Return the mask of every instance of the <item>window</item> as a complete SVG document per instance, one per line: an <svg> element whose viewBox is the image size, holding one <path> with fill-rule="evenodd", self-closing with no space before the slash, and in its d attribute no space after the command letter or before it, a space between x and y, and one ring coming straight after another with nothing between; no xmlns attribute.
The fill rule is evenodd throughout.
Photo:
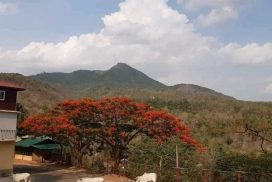
<svg viewBox="0 0 272 182"><path fill-rule="evenodd" d="M0 101L4 101L5 99L5 91L1 90L0 91Z"/></svg>

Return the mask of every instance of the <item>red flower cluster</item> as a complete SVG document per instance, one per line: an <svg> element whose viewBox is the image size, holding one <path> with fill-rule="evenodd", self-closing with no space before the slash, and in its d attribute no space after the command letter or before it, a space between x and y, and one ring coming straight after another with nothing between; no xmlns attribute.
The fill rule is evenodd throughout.
<svg viewBox="0 0 272 182"><path fill-rule="evenodd" d="M55 116L41 115L38 115L30 117L22 123L21 127L28 131L29 134L40 135L46 135L50 136L55 137L59 135L72 135L76 133L77 129L73 124L69 122L67 118L63 116Z"/></svg>
<svg viewBox="0 0 272 182"><path fill-rule="evenodd" d="M77 132L89 132L87 134L94 136L115 149L113 150L124 149L135 138L140 135L145 135L157 139L157 143L162 143L173 136L177 136L183 142L200 150L205 150L205 148L193 138L188 127L183 123L181 119L163 111L156 110L146 104L134 102L127 98L108 98L97 100L84 99L67 101L59 104L57 108L54 109L50 115L39 115L28 118L21 126L31 133L54 136L60 134L73 135Z"/></svg>

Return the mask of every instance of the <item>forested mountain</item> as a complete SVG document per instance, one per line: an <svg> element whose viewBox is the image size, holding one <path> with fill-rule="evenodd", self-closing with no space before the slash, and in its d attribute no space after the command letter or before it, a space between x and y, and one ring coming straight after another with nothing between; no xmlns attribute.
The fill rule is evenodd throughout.
<svg viewBox="0 0 272 182"><path fill-rule="evenodd" d="M183 118L186 123L191 126L194 134L199 140L213 150L233 151L241 153L258 153L266 151L272 151L271 139L272 137L272 103L258 102L250 102L240 101L233 98L204 87L188 84L181 84L173 86L167 86L149 77L143 73L123 63L120 63L105 71L95 71L81 70L70 73L43 73L27 77L17 74L0 74L0 80L5 80L16 83L26 88L27 90L19 94L19 101L31 114L46 111L56 103L62 100L67 99L89 97L87 98L115 97L129 97L138 101L146 102L156 108L165 110Z"/></svg>
<svg viewBox="0 0 272 182"><path fill-rule="evenodd" d="M119 63L110 69L106 71L102 71L94 70L96 71L81 70L75 71L71 73L42 73L37 75L29 76L32 78L46 82L58 87L69 89L82 89L100 87L110 87L115 88L119 87L130 88L146 88L155 89L160 88L162 89L167 87L163 84L148 77L148 76L141 72L123 63Z"/></svg>
<svg viewBox="0 0 272 182"><path fill-rule="evenodd" d="M180 97L183 95L185 97L204 96L227 97L222 94L210 89L190 84L181 84L173 86L167 86L149 77L145 74L135 69L124 63L119 63L108 70L104 71L100 71L96 70L92 71L86 70L81 70L75 71L71 73L43 73L31 76L30 78L42 81L61 89L64 89L68 92L72 93L76 96L89 96L94 97L113 96L126 95L134 97L137 97L135 91L136 90L141 93L141 97L149 96L153 97L160 96L172 95Z"/></svg>

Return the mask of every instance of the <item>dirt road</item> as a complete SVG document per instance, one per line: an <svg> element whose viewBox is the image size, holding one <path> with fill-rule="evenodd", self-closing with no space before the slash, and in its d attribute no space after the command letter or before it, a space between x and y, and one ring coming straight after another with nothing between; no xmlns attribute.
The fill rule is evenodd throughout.
<svg viewBox="0 0 272 182"><path fill-rule="evenodd" d="M86 177L103 176L105 180L105 182L134 182L132 181L127 178L115 175L94 175L83 169L77 169L73 167L53 164L42 164L32 163L21 161L15 161L14 169L14 173L30 173L31 175L31 181L34 182L76 182L79 178Z"/></svg>

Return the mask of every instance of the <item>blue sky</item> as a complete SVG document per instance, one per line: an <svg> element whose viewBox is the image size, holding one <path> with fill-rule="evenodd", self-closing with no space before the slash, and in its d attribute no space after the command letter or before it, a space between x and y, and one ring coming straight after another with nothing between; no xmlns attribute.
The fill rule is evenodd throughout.
<svg viewBox="0 0 272 182"><path fill-rule="evenodd" d="M0 46L6 48L6 47L11 48L15 47L19 48L32 41L45 41L56 42L65 40L73 35L78 35L91 32L97 32L101 29L102 25L101 17L107 14L118 10L118 3L121 1L115 0L81 0L77 1L71 0L28 0L14 1L11 0L7 1L0 1L1 2L10 2L18 4L18 9L16 12L0 16L0 23L1 27L0 32L0 37L1 41Z"/></svg>
<svg viewBox="0 0 272 182"><path fill-rule="evenodd" d="M69 72L78 69L106 69L118 62L124 62L143 71L152 77L169 85L181 83L193 83L208 87L243 100L257 100L272 101L272 20L272 1L268 0L137 0L29 0L0 0L0 63L5 64L0 68L0 72L17 72L27 75L34 74L44 71L50 72L57 71Z"/></svg>
<svg viewBox="0 0 272 182"><path fill-rule="evenodd" d="M73 35L78 35L91 32L98 32L103 26L101 19L104 15L114 12L118 10L118 5L122 0L65 0L20 0L22 1L16 0L0 1L1 2L17 3L18 7L18 12L0 16L0 40L1 38L0 46L3 48L19 48L32 41L47 41L54 42L66 40L68 38ZM238 19L228 22L224 25L206 28L198 27L198 31L206 35L214 36L224 42L236 42L243 43L256 42L263 43L268 41L272 41L272 20L271 22L272 13L271 9L272 5L272 1L268 0L251 0L250 2L242 7ZM184 12L190 18L198 17L198 11L191 12L185 9L184 4L179 4L176 0L172 0L168 2L171 7L181 12Z"/></svg>

